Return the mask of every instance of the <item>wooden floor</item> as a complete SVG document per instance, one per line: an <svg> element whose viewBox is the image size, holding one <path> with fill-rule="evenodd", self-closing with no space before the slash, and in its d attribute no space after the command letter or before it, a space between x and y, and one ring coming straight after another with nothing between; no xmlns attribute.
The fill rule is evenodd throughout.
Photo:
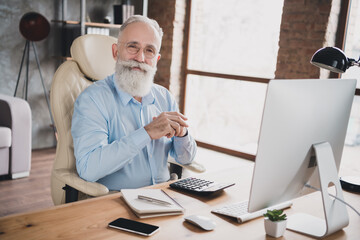
<svg viewBox="0 0 360 240"><path fill-rule="evenodd" d="M50 149L34 150L32 153L32 157L30 177L12 180L4 180L0 181L0 217L16 213L25 212L41 209L53 206L50 190L50 178L52 165L55 157L55 148L48 148Z"/></svg>

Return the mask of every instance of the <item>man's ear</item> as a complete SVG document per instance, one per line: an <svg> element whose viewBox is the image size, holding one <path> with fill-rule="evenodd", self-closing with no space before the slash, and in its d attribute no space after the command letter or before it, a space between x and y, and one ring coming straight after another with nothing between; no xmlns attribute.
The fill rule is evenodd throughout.
<svg viewBox="0 0 360 240"><path fill-rule="evenodd" d="M118 47L116 43L115 42L112 46L112 53L114 60L117 60L118 56Z"/></svg>
<svg viewBox="0 0 360 240"><path fill-rule="evenodd" d="M161 54L158 54L157 61L158 62L160 60L161 56Z"/></svg>

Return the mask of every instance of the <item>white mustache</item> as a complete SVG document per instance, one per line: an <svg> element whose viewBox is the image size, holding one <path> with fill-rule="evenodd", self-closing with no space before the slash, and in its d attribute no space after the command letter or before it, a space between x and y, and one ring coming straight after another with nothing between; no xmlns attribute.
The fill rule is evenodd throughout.
<svg viewBox="0 0 360 240"><path fill-rule="evenodd" d="M140 63L136 61L132 60L127 60L125 61L121 61L122 66L126 68L130 68L130 69L135 67L140 69L145 72L148 72L152 70L154 68L145 63Z"/></svg>

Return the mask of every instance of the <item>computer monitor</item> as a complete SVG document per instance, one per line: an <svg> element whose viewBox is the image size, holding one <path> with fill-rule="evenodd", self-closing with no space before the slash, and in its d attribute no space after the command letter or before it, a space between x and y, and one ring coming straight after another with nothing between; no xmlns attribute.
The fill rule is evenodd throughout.
<svg viewBox="0 0 360 240"><path fill-rule="evenodd" d="M342 195L337 175L339 168L350 114L356 86L356 80L332 79L294 79L290 80L271 80L268 85L254 169L249 201L249 212L255 211L293 199L309 192L305 185L306 184L322 189L330 182L335 185L338 194ZM328 227L324 224L315 234L311 228L306 234L319 237L327 235L334 231L328 222L333 220L326 219ZM327 219L332 207L326 210L331 202L323 196L325 215ZM339 206L341 214L345 210L347 218L346 206ZM315 155L314 146L318 146L318 153ZM301 221L297 220L294 225L302 225ZM330 143L324 149L322 143ZM320 175L324 185L319 184ZM342 225L347 224L344 218ZM324 173L319 175L319 169ZM304 232L301 226L299 232ZM323 161L320 168L320 159ZM327 156L323 157L324 151Z"/></svg>

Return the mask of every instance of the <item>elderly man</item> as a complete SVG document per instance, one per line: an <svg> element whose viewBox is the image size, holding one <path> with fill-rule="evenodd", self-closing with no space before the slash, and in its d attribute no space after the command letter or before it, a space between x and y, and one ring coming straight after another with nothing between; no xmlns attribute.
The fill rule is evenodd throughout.
<svg viewBox="0 0 360 240"><path fill-rule="evenodd" d="M79 96L75 102L71 133L73 137L77 171L80 177L88 181L95 181L103 184L111 190L120 190L126 188L137 188L166 181L170 179L167 163L169 153L178 162L182 164L188 164L193 161L196 151L196 143L187 130L186 117L178 112L178 106L170 92L163 87L153 83L157 63L160 59L159 53L163 33L157 22L142 16L133 16L126 21L120 29L117 44L112 45L112 54L116 61L115 74L90 86Z"/></svg>

